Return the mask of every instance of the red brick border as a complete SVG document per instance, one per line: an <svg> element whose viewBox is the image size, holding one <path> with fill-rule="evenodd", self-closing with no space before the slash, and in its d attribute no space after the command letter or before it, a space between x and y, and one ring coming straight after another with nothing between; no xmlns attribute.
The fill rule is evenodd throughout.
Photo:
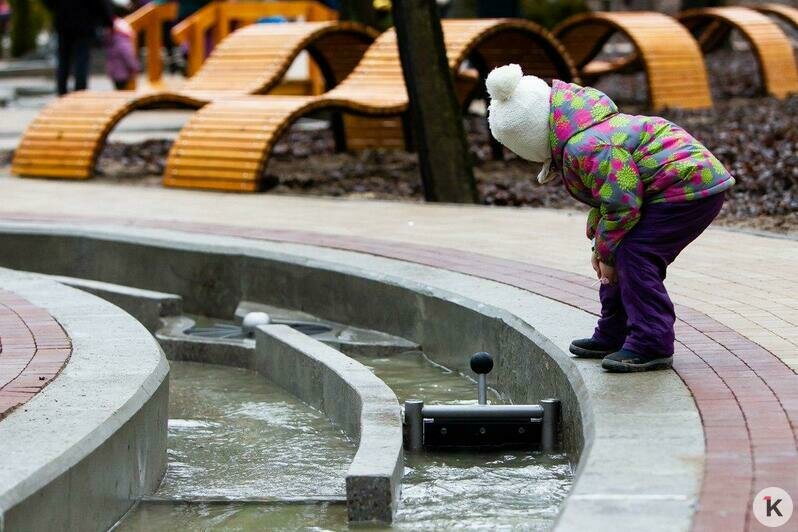
<svg viewBox="0 0 798 532"><path fill-rule="evenodd" d="M706 444L706 461L698 508L694 517L693 529L699 531L732 531L759 528L750 512L753 496L764 487L777 486L798 497L798 375L770 352L701 312L679 305L677 309L677 349L674 368L692 393L702 419ZM1 218L35 221L97 222L312 245L366 253L435 267L508 284L595 314L600 310L592 278L547 267L458 250L364 238L285 230L250 229L225 225L121 219L106 217L52 217L23 214L3 214Z"/></svg>
<svg viewBox="0 0 798 532"><path fill-rule="evenodd" d="M61 326L45 309L35 306L25 299L10 291L0 289L0 419L10 414L12 410L28 401L54 379L66 363L71 353L71 341Z"/></svg>

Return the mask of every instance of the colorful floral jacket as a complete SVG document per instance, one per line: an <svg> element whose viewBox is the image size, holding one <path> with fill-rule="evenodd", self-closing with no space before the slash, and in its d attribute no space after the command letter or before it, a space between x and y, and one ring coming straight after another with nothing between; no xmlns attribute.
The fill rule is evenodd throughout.
<svg viewBox="0 0 798 532"><path fill-rule="evenodd" d="M710 151L683 129L663 118L622 114L609 97L595 89L554 80L551 94L550 139L553 166L558 169L569 192L574 198L593 207L588 215L587 237L595 240L595 252L604 263L613 264L615 250L626 234L638 221L645 203L680 202L707 197L722 192L734 185L734 179Z"/></svg>

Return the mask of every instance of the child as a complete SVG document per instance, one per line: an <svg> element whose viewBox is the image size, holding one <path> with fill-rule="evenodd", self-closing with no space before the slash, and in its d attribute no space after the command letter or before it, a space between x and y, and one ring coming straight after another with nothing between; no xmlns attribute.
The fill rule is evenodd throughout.
<svg viewBox="0 0 798 532"><path fill-rule="evenodd" d="M572 197L590 206L586 236L594 242L592 265L600 281L601 316L591 339L574 340L569 349L578 358L603 358L602 366L609 371L628 372L671 367L674 348L674 309L663 283L669 263L709 226L722 207L725 191L735 184L731 175L707 149L683 129L660 117L634 116L621 113L613 102L598 90L555 80L551 88L538 77L522 75L520 66L512 64L495 69L486 80L490 96L489 123L492 134L502 144L527 160L544 164L537 181L547 183L559 175Z"/></svg>
<svg viewBox="0 0 798 532"><path fill-rule="evenodd" d="M5 37L11 18L11 7L8 0L0 0L0 59L4 58L4 43Z"/></svg>
<svg viewBox="0 0 798 532"><path fill-rule="evenodd" d="M113 27L106 41L106 70L108 75L114 83L116 89L121 90L127 88L129 82L140 70L139 62L134 49L133 42L134 32L130 25L122 18L114 18Z"/></svg>

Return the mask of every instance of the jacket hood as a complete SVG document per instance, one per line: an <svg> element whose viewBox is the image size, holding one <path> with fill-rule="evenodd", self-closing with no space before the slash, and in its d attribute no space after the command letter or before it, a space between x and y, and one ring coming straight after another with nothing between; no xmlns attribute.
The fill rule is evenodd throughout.
<svg viewBox="0 0 798 532"><path fill-rule="evenodd" d="M615 103L604 93L596 89L562 81L554 80L552 86L551 94L550 133L550 141L553 163L558 169L562 169L562 160L564 147L573 136L585 130L619 112Z"/></svg>

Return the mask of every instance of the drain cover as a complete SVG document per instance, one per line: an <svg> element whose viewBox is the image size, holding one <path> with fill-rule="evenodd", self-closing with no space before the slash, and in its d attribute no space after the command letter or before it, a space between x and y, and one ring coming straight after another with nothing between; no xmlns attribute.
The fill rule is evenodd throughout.
<svg viewBox="0 0 798 532"><path fill-rule="evenodd" d="M185 330L184 334L191 336L220 339L243 339L248 337L239 325L223 323L216 323L209 326L199 327L195 326ZM332 331L332 327L321 323L296 321L282 321L276 320L271 323L286 325L308 336L317 336Z"/></svg>
<svg viewBox="0 0 798 532"><path fill-rule="evenodd" d="M320 323L308 322L282 322L276 321L273 323L281 323L287 325L304 334L310 336L314 336L326 333L332 331L332 327Z"/></svg>
<svg viewBox="0 0 798 532"><path fill-rule="evenodd" d="M191 336L220 339L242 339L246 337L241 327L237 325L218 323L211 324L213 325L200 327L195 326L185 330L184 334Z"/></svg>

